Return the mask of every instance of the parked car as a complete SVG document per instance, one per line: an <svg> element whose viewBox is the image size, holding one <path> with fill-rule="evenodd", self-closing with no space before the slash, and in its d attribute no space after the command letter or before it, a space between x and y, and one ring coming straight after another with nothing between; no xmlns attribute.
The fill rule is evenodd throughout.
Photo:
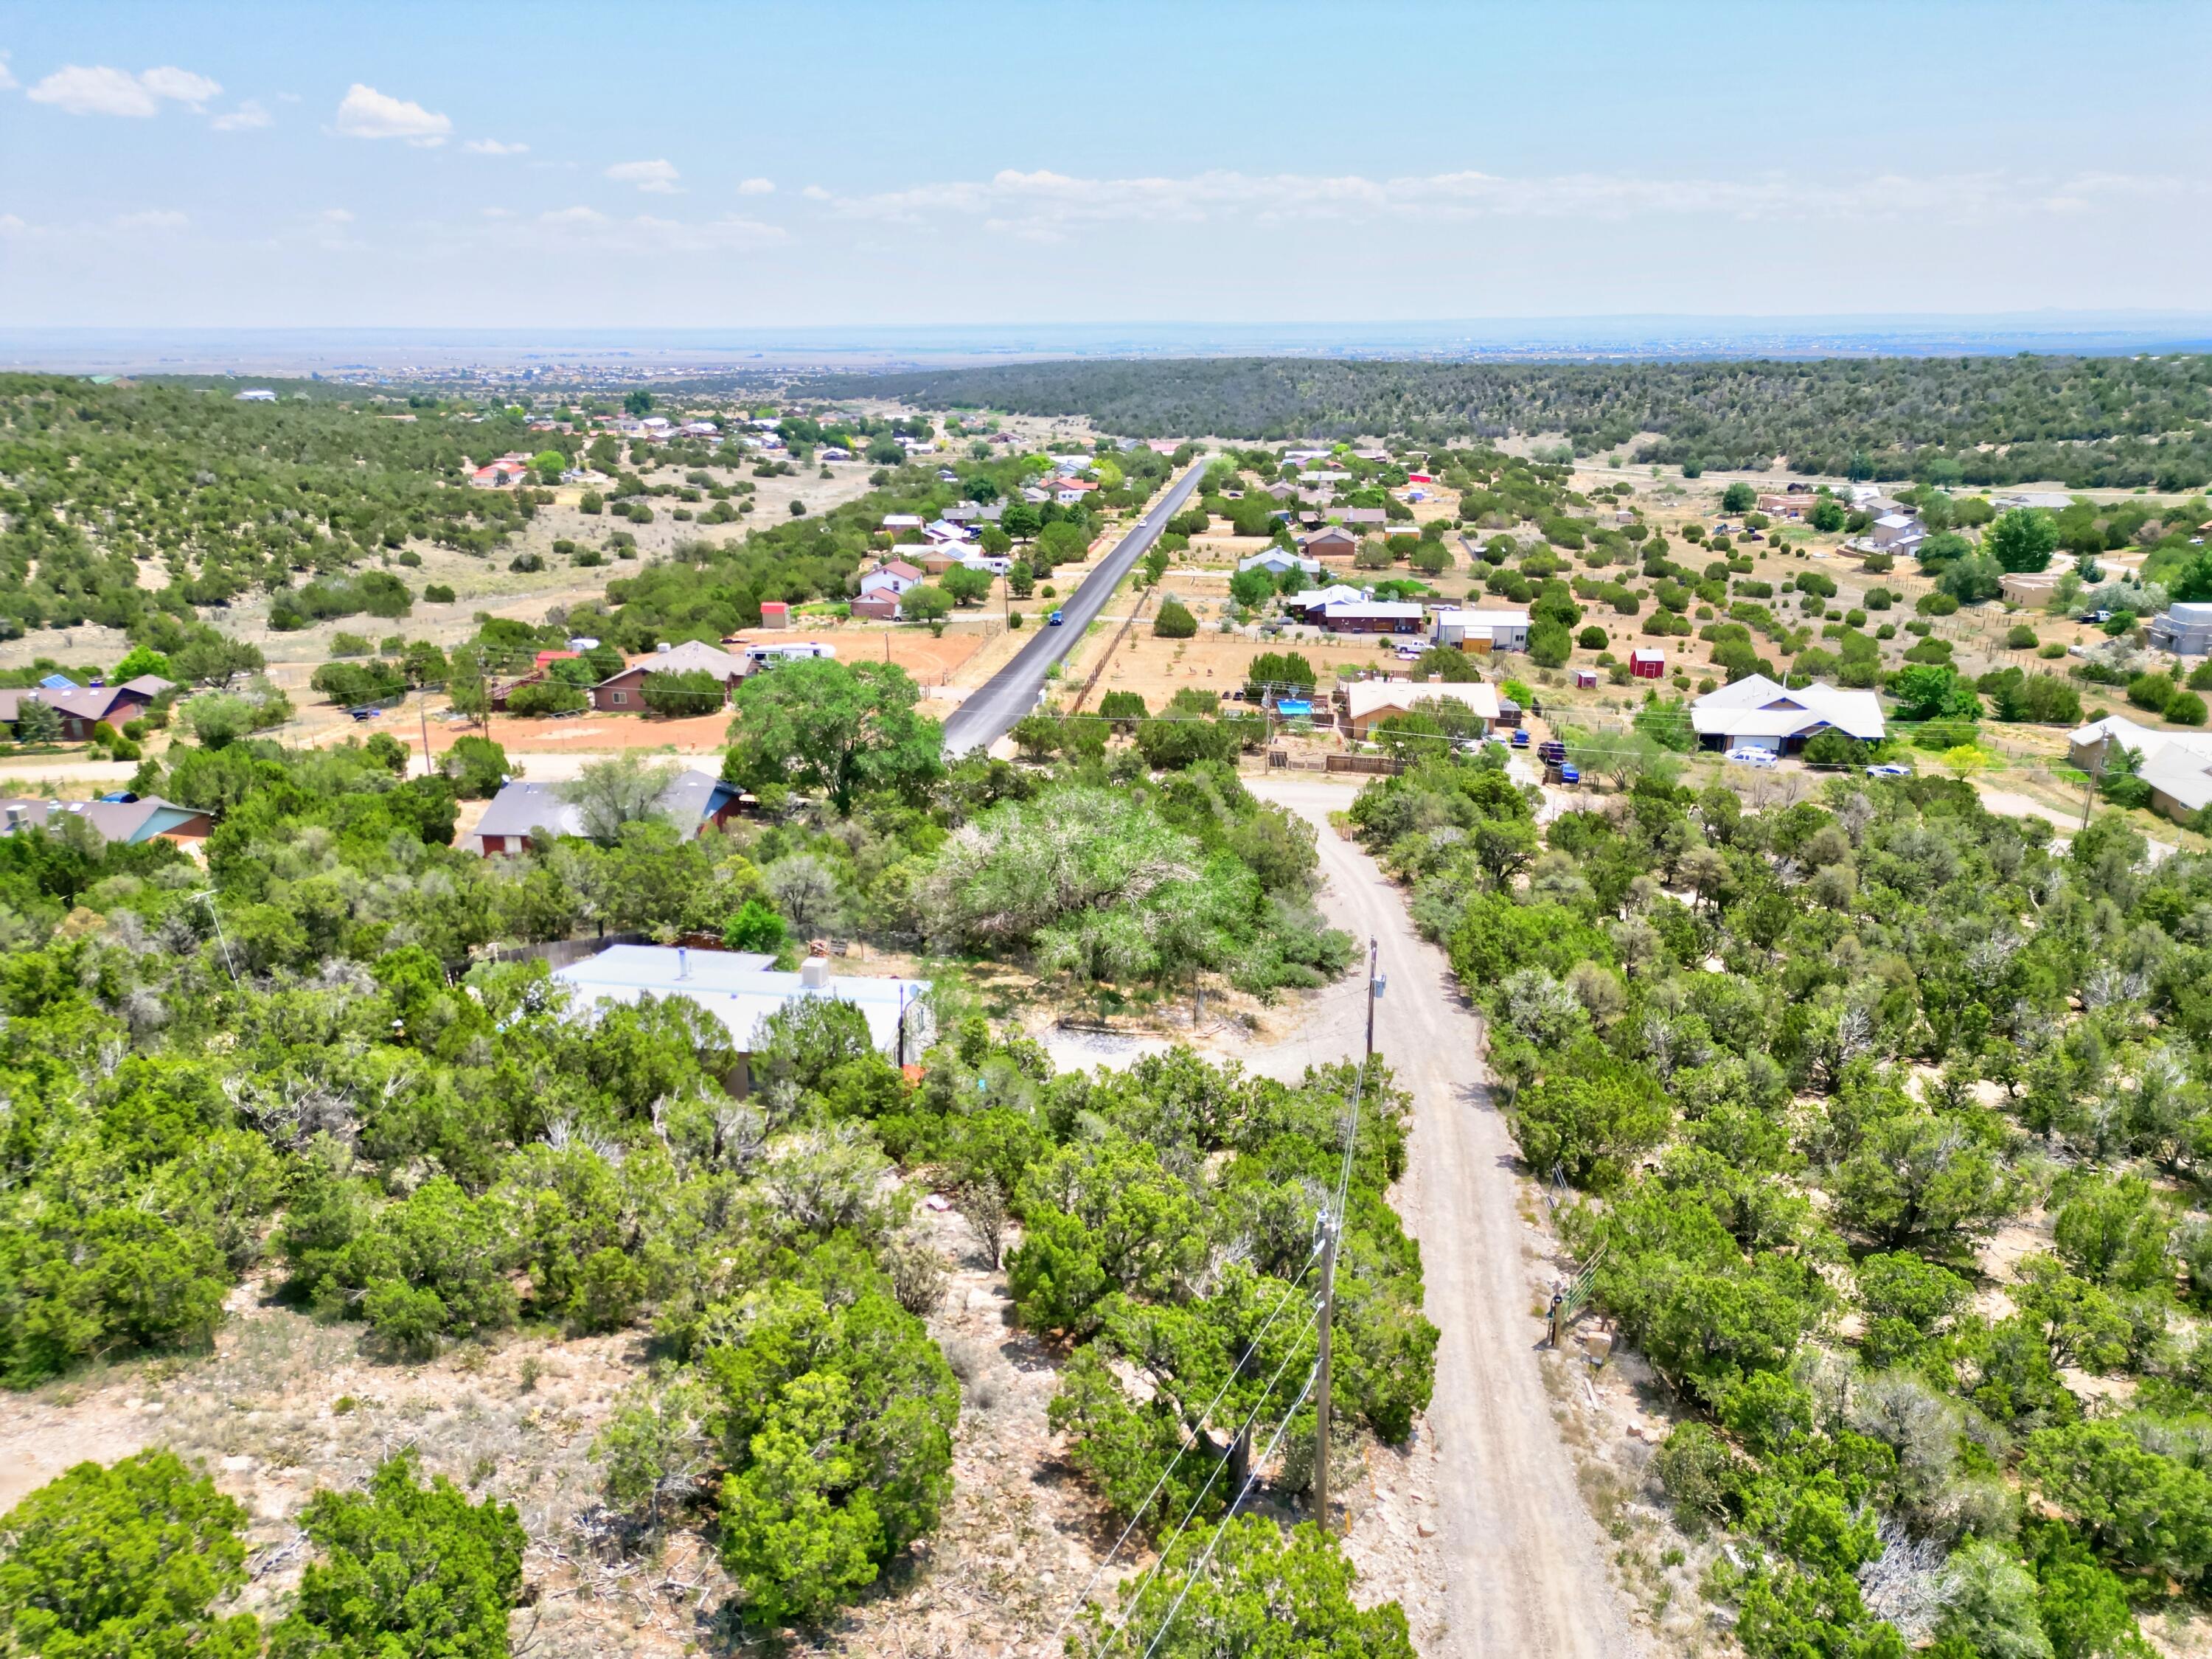
<svg viewBox="0 0 2212 1659"><path fill-rule="evenodd" d="M1778 763L1778 757L1775 751L1763 748L1738 746L1727 750L1723 757L1727 762L1747 765L1763 769L1774 768Z"/></svg>
<svg viewBox="0 0 2212 1659"><path fill-rule="evenodd" d="M1580 781L1579 769L1574 765L1570 763L1560 766L1560 778L1563 784L1574 785L1578 784Z"/></svg>
<svg viewBox="0 0 2212 1659"><path fill-rule="evenodd" d="M1912 776L1911 769L1904 765L1893 763L1883 763L1866 766L1865 770L1867 775L1877 778L1901 778Z"/></svg>
<svg viewBox="0 0 2212 1659"><path fill-rule="evenodd" d="M374 706L365 705L349 708L347 712L355 721L362 722L380 718L384 711Z"/></svg>
<svg viewBox="0 0 2212 1659"><path fill-rule="evenodd" d="M1530 734L1526 728L1515 728L1511 734L1511 746L1516 749L1527 749L1530 744Z"/></svg>

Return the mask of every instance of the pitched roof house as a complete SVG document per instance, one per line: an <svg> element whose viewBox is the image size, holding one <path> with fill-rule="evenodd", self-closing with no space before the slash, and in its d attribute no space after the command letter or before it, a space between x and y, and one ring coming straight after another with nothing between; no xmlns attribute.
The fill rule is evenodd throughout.
<svg viewBox="0 0 2212 1659"><path fill-rule="evenodd" d="M2139 763L2139 775L2151 788L2153 809L2184 822L2212 803L2212 734L2179 732L2142 726L2124 716L2112 715L2069 732L2069 757L2074 765L2094 776L2100 776L2118 748L2132 751Z"/></svg>
<svg viewBox="0 0 2212 1659"><path fill-rule="evenodd" d="M720 682L725 693L748 672L744 659L718 647L694 641L683 642L642 658L591 689L592 705L599 712L641 713L646 710L642 685L648 674L706 672ZM714 712L703 708L699 713Z"/></svg>
<svg viewBox="0 0 2212 1659"><path fill-rule="evenodd" d="M1482 720L1486 727L1498 720L1500 711L1496 689L1488 684L1476 683L1390 679L1353 682L1344 689L1347 720L1352 737L1364 740L1376 724L1392 715L1413 712L1419 702L1439 700L1461 702Z"/></svg>
<svg viewBox="0 0 2212 1659"><path fill-rule="evenodd" d="M1842 689L1817 683L1790 690L1759 675L1753 675L1694 700L1691 706L1692 724L1705 748L1759 748L1780 753L1794 752L1820 731L1833 728L1862 741L1880 741L1886 730L1877 696L1871 690Z"/></svg>
<svg viewBox="0 0 2212 1659"><path fill-rule="evenodd" d="M160 838L190 846L204 839L212 828L211 815L204 810L180 805L155 796L125 799L62 802L30 798L0 800L0 833L13 834L21 828L36 826L56 831L68 817L76 817L90 824L106 842L133 845Z"/></svg>
<svg viewBox="0 0 2212 1659"><path fill-rule="evenodd" d="M487 808L475 830L461 839L462 848L487 856L512 855L526 852L532 837L547 841L585 834L581 812L564 798L558 784L516 781L505 784ZM710 827L719 828L738 811L740 791L716 776L689 769L674 779L659 799L658 811L687 839L695 839Z"/></svg>

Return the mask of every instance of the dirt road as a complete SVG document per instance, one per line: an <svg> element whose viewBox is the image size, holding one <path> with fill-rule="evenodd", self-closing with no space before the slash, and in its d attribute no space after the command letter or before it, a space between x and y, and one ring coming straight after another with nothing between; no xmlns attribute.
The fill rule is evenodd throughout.
<svg viewBox="0 0 2212 1659"><path fill-rule="evenodd" d="M1422 1644L1425 1658L1616 1659L1642 1651L1608 1585L1598 1532L1582 1500L1532 1352L1541 1329L1533 1309L1510 1139L1484 1086L1478 1018L1464 1006L1443 953L1414 934L1400 895L1363 851L1328 828L1328 812L1349 805L1354 792L1338 784L1248 779L1254 792L1307 816L1319 829L1326 913L1362 940L1375 936L1389 988L1376 1014L1376 1044L1415 1099L1409 1171L1394 1200L1422 1248L1428 1315L1443 1333L1426 1431L1436 1439L1437 1497L1449 1620L1440 1642ZM1354 1033L1328 1030L1298 1045L1322 1059L1357 1051ZM1323 1028L1347 1024L1331 994ZM1346 1008L1363 1013L1356 988Z"/></svg>

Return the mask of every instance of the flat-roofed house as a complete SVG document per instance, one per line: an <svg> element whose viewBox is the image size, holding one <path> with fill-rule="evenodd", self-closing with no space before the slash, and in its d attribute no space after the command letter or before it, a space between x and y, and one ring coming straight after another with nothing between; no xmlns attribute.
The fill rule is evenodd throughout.
<svg viewBox="0 0 2212 1659"><path fill-rule="evenodd" d="M1435 643L1475 653L1485 653L1495 651L1526 651L1531 616L1526 609L1496 608L1482 609L1438 610L1432 617Z"/></svg>
<svg viewBox="0 0 2212 1659"><path fill-rule="evenodd" d="M681 999L692 1003L721 1028L735 1062L724 1074L725 1087L739 1097L751 1091L751 1063L766 1020L803 1000L819 998L845 1002L860 1012L875 1049L892 1064L903 1064L922 1053L930 1037L929 981L833 974L827 952L818 946L797 972L776 971L763 954L620 944L554 970L552 980L572 991L572 1006L585 1013L601 1006L634 1005L647 1000Z"/></svg>

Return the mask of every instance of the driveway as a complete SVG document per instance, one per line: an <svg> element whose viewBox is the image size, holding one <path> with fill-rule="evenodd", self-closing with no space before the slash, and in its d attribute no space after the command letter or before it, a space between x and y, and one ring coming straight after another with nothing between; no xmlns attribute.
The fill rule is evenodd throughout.
<svg viewBox="0 0 2212 1659"><path fill-rule="evenodd" d="M1480 1021L1464 1003L1443 953L1413 932L1401 894L1363 850L1328 827L1328 813L1348 806L1355 791L1327 782L1248 778L1254 793L1285 805L1316 823L1324 875L1323 911L1363 942L1374 936L1389 988L1376 1012L1376 1046L1414 1099L1409 1169L1393 1200L1422 1249L1428 1316L1441 1329L1434 1398L1421 1432L1435 1439L1442 1568L1449 1623L1437 1652L1483 1659L1611 1659L1641 1651L1607 1580L1598 1530L1583 1501L1541 1379L1534 1350L1542 1328L1532 1304L1513 1141L1486 1087ZM1328 1059L1358 1051L1358 1037L1339 1012ZM1364 1015L1356 983L1343 1012Z"/></svg>

